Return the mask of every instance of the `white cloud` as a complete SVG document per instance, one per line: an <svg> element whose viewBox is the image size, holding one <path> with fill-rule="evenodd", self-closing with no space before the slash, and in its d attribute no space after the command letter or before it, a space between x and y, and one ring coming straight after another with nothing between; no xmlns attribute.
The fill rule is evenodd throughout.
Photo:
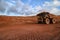
<svg viewBox="0 0 60 40"><path fill-rule="evenodd" d="M44 4L44 6L54 6L52 7L60 6L60 1L56 0L55 0L51 2L46 1Z"/></svg>
<svg viewBox="0 0 60 40"><path fill-rule="evenodd" d="M54 0L53 4L56 6L60 6L60 1L56 0Z"/></svg>
<svg viewBox="0 0 60 40"><path fill-rule="evenodd" d="M50 11L50 12L55 13L59 12L58 11L58 9L56 8L52 8Z"/></svg>
<svg viewBox="0 0 60 40"><path fill-rule="evenodd" d="M55 0L51 2L46 2L43 4L43 8L44 10L52 13L58 15L60 15L60 13L58 13L60 10L56 7L59 7L60 5L60 1L56 0Z"/></svg>
<svg viewBox="0 0 60 40"><path fill-rule="evenodd" d="M36 6L34 9L38 11L43 9L40 7L42 6Z"/></svg>
<svg viewBox="0 0 60 40"><path fill-rule="evenodd" d="M40 5L33 7L31 7L33 6L28 4L32 1L30 0L28 0L28 2L26 4L24 3L20 0L12 0L12 3L7 1L4 1L0 2L0 11L4 11L5 10L6 15L17 15L24 16L31 15L35 15L39 12L41 12L41 10L50 12L56 14L60 14L57 12L60 12L60 10L56 7L60 6L60 1L53 0L55 1L51 2L47 2L47 1L43 4L42 8ZM17 4L12 4L15 3Z"/></svg>
<svg viewBox="0 0 60 40"><path fill-rule="evenodd" d="M13 15L19 14L19 15L25 15L26 16L26 15L36 15L38 11L39 12L40 10L42 10L41 6L38 5L38 6L32 7L31 5L28 4L31 2L31 0L28 0L28 3L25 4L21 0L13 0L12 2L17 4L15 5L7 1L7 2L2 1L3 2L2 5L4 5L3 3L7 3L8 6L7 7L6 9L4 6L2 6L1 8L4 7L3 9L5 8L5 13L6 15L12 15L11 13L14 13ZM6 6L6 5L5 6ZM2 10L2 9L1 10Z"/></svg>
<svg viewBox="0 0 60 40"><path fill-rule="evenodd" d="M0 2L0 11L3 12L4 12L4 11L8 6L8 4L2 0Z"/></svg>
<svg viewBox="0 0 60 40"><path fill-rule="evenodd" d="M12 6L15 5L9 2L5 2L9 5L7 6Z"/></svg>
<svg viewBox="0 0 60 40"><path fill-rule="evenodd" d="M13 0L12 3L15 3L15 1Z"/></svg>
<svg viewBox="0 0 60 40"><path fill-rule="evenodd" d="M24 4L22 1L18 0L16 2L16 7L22 7Z"/></svg>

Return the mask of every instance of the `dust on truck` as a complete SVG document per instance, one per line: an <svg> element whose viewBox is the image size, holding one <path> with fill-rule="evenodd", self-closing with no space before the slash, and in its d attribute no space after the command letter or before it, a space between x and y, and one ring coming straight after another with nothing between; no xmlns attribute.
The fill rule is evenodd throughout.
<svg viewBox="0 0 60 40"><path fill-rule="evenodd" d="M51 23L54 24L57 22L56 17L56 15L52 14L51 14L48 12L42 12L38 14L37 13L38 23L40 23L51 24Z"/></svg>

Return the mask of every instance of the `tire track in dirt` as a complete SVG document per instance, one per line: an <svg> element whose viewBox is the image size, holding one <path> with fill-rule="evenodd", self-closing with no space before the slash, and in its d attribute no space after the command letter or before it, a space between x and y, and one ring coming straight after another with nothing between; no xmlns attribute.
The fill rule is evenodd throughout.
<svg viewBox="0 0 60 40"><path fill-rule="evenodd" d="M48 24L50 25L44 24L17 24L13 25L7 25L0 28L0 40L59 40L60 38L60 25L59 27L60 24Z"/></svg>

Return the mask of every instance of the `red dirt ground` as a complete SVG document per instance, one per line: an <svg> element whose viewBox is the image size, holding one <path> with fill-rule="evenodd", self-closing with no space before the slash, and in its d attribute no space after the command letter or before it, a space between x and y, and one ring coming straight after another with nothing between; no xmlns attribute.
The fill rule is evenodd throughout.
<svg viewBox="0 0 60 40"><path fill-rule="evenodd" d="M54 24L48 24L50 25L44 24L37 24L37 20L34 16L33 18L28 17L30 18L26 18L22 17L24 18L11 17L2 17L4 18L0 17L0 40L60 40L60 23ZM34 20L34 18L35 18L35 19ZM28 19L30 20L27 20Z"/></svg>
<svg viewBox="0 0 60 40"><path fill-rule="evenodd" d="M16 24L14 25L5 25L0 28L0 40L60 40L60 24L49 24L51 25L43 24Z"/></svg>

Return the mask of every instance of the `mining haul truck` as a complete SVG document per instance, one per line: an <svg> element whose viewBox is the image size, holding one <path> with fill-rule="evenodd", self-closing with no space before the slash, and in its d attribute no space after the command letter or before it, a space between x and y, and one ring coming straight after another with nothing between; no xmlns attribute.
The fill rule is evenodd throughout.
<svg viewBox="0 0 60 40"><path fill-rule="evenodd" d="M37 13L38 23L40 23L51 24L55 24L57 22L56 17L56 15L52 14L51 14L48 12L42 12L38 14Z"/></svg>

